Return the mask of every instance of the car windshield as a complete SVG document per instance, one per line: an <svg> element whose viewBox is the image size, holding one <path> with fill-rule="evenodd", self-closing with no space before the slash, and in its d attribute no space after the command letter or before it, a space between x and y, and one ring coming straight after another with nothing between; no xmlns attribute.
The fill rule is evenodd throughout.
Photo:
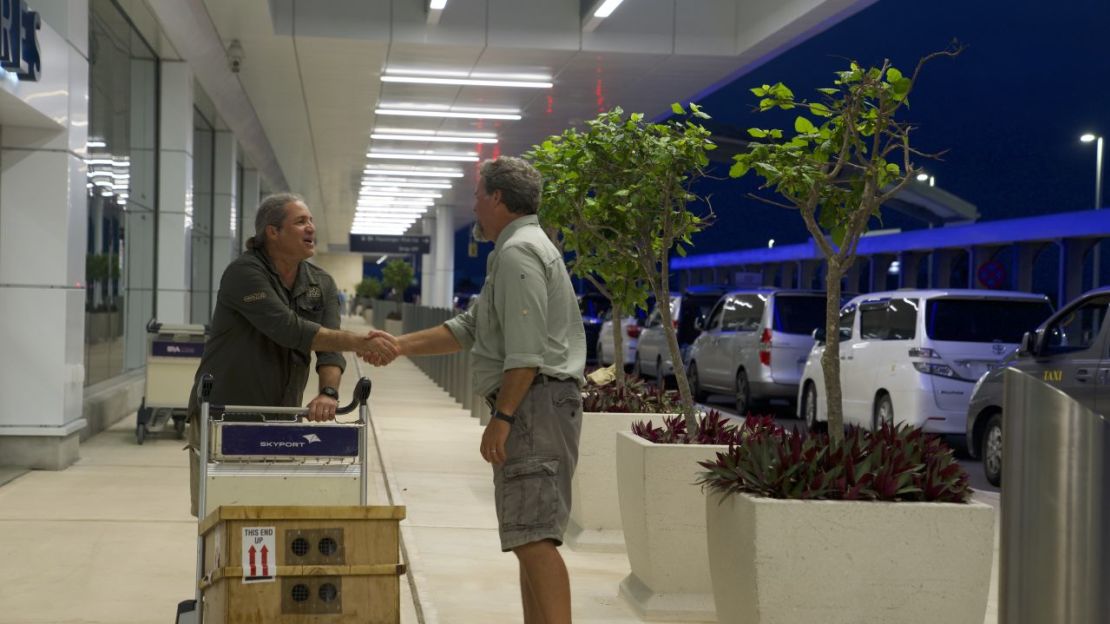
<svg viewBox="0 0 1110 624"><path fill-rule="evenodd" d="M989 299L932 299L927 304L926 329L928 336L935 340L961 342L986 342L1019 343L1024 333L1035 329L1052 314L1051 306L1046 301L1028 301Z"/></svg>
<svg viewBox="0 0 1110 624"><path fill-rule="evenodd" d="M824 325L826 300L824 296L818 295L786 295L778 294L775 299L774 308L773 329L781 333L807 335L812 334L813 330Z"/></svg>

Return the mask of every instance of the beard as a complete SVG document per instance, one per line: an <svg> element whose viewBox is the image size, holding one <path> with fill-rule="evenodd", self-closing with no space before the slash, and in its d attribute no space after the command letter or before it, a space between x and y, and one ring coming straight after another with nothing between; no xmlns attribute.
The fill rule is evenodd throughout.
<svg viewBox="0 0 1110 624"><path fill-rule="evenodd" d="M483 230L479 222L475 221L472 227L471 231L471 235L474 240L478 242L488 242Z"/></svg>

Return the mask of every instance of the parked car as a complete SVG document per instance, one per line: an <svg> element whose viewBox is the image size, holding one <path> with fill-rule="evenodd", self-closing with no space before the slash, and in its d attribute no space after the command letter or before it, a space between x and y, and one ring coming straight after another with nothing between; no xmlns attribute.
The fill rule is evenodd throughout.
<svg viewBox="0 0 1110 624"><path fill-rule="evenodd" d="M1105 321L1110 305L1110 288L1101 288L1084 294L1052 316L1025 338L1015 355L999 367L984 374L973 388L967 412L966 431L969 455L982 459L986 479L995 486L1001 485L1003 413L1003 369L1009 366L1028 373L1066 393L1093 411L1104 413L1110 410L1110 332Z"/></svg>
<svg viewBox="0 0 1110 624"><path fill-rule="evenodd" d="M774 398L795 400L803 367L814 342L813 331L824 325L826 296L824 292L768 289L732 291L723 296L713 308L690 349L687 368L691 389L697 401L704 401L709 393L725 393L735 396L736 410L742 415L747 414L754 403Z"/></svg>
<svg viewBox="0 0 1110 624"><path fill-rule="evenodd" d="M695 326L696 319L706 316L716 302L724 293L726 289L720 286L697 286L686 289L683 293L671 296L670 309L673 324L677 331L677 338L681 357L686 360L689 348L700 332ZM661 379L674 374L674 367L661 320L661 313L657 305L639 335L633 370L639 375Z"/></svg>
<svg viewBox="0 0 1110 624"><path fill-rule="evenodd" d="M844 423L877 428L881 422L906 423L932 433L944 435L958 448L966 444L966 412L974 384L986 371L1001 364L1016 349L1024 332L1038 325L1053 312L1045 296L1016 292L950 289L946 290L906 290L872 293L855 297L840 311L840 362ZM824 393L825 384L819 359L826 349L821 330L814 333L817 340L807 360L800 385L799 413L812 428L827 420Z"/></svg>
<svg viewBox="0 0 1110 624"><path fill-rule="evenodd" d="M599 293L593 292L578 296L580 311L583 319L587 349L586 358L587 363L597 363L597 353L596 348L603 319L608 312L611 305L608 299Z"/></svg>
<svg viewBox="0 0 1110 624"><path fill-rule="evenodd" d="M622 344L624 353L623 361L626 370L631 370L634 362L638 339L645 323L646 314L642 310L637 310L635 315L626 316L621 322L621 326L624 336ZM604 366L612 365L615 361L613 350L613 332L612 311L608 310L605 315L598 337L596 349L599 365ZM649 311L653 306L653 299L649 299L648 307Z"/></svg>

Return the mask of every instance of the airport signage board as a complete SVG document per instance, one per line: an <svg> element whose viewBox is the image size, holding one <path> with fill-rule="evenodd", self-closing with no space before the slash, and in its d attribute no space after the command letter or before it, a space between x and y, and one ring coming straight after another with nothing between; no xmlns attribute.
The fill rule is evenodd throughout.
<svg viewBox="0 0 1110 624"><path fill-rule="evenodd" d="M17 75L20 80L38 81L41 73L41 57L37 31L41 30L41 20L38 12L28 10L26 0L0 0L0 67Z"/></svg>
<svg viewBox="0 0 1110 624"><path fill-rule="evenodd" d="M402 254L430 254L430 236L406 236L359 234L350 234L349 248L351 252L363 253Z"/></svg>

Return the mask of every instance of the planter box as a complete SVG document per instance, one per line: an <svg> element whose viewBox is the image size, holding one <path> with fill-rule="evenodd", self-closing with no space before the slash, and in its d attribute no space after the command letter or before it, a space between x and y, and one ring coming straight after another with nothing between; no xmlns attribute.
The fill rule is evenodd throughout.
<svg viewBox="0 0 1110 624"><path fill-rule="evenodd" d="M779 624L820 622L824 624L915 623L983 624L986 609L993 561L994 511L984 504L843 502L839 501L790 501L754 497L743 494L725 497L712 492L705 503L712 578L716 607L722 622Z"/></svg>
<svg viewBox="0 0 1110 624"><path fill-rule="evenodd" d="M711 590L704 511L705 497L700 487L694 484L700 471L699 461L709 460L728 448L724 445L676 445L654 444L625 431L617 434L617 474L622 525L631 572L620 584L620 595L626 599L641 618L646 620L717 621Z"/></svg>
<svg viewBox="0 0 1110 624"><path fill-rule="evenodd" d="M578 462L572 482L572 508L565 541L574 550L596 552L625 552L617 487L616 433L630 431L634 422L649 420L659 422L665 414L584 412Z"/></svg>
<svg viewBox="0 0 1110 624"><path fill-rule="evenodd" d="M403 334L403 320L396 320L386 319L384 322L384 330L390 334L395 336L399 336Z"/></svg>

